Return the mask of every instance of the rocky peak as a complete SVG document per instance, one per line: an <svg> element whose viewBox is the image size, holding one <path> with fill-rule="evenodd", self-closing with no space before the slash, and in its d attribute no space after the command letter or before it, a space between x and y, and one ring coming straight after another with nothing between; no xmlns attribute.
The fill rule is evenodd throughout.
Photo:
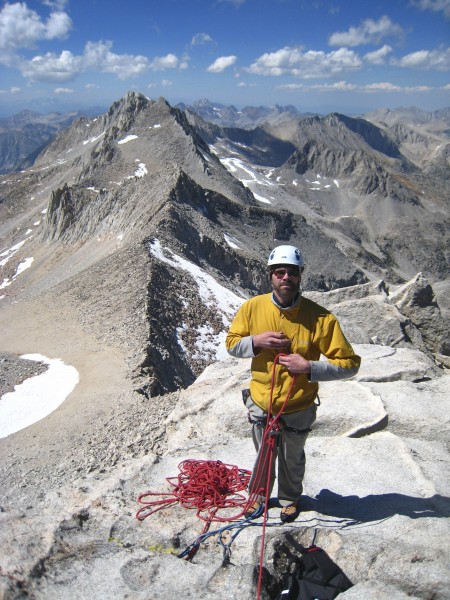
<svg viewBox="0 0 450 600"><path fill-rule="evenodd" d="M125 113L129 115L135 115L149 106L150 100L140 93L132 92L130 91L121 99L112 104L107 114L110 117L116 117L122 113Z"/></svg>
<svg viewBox="0 0 450 600"><path fill-rule="evenodd" d="M349 130L361 137L370 148L392 158L402 158L398 147L392 139L380 128L366 120L361 118L352 118L338 113L335 113L325 118L333 125L341 123Z"/></svg>

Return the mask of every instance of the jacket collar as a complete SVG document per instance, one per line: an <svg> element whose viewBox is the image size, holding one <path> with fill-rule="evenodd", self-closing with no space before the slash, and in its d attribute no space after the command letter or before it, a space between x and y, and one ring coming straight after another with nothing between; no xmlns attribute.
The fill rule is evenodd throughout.
<svg viewBox="0 0 450 600"><path fill-rule="evenodd" d="M301 300L301 292L299 291L295 296L291 304L289 305L284 305L279 302L274 293L273 291L271 295L272 299L272 302L279 308L283 310L290 309L295 307L299 305Z"/></svg>

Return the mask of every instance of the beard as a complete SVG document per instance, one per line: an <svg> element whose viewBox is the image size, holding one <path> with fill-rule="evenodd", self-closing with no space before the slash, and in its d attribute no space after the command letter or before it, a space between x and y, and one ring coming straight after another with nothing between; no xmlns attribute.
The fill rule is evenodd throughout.
<svg viewBox="0 0 450 600"><path fill-rule="evenodd" d="M299 283L295 283L291 281L284 282L282 281L277 281L274 283L272 282L273 291L275 295L281 304L285 304L287 305L291 304L300 292L300 287Z"/></svg>

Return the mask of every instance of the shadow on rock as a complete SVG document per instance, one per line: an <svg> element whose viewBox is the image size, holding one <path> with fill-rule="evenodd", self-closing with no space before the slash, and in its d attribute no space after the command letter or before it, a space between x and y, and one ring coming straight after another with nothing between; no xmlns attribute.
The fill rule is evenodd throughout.
<svg viewBox="0 0 450 600"><path fill-rule="evenodd" d="M432 497L424 498L416 497L395 493L375 495L369 495L365 497L351 496L343 496L324 488L315 498L304 496L302 502L302 510L312 510L321 514L338 518L351 519L354 523L364 523L382 520L397 515L403 515L414 519L427 517L440 518L450 517L450 498L436 494Z"/></svg>

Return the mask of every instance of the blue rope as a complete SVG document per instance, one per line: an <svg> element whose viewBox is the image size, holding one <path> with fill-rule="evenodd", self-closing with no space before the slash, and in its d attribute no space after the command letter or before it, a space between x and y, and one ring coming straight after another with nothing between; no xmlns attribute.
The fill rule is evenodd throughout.
<svg viewBox="0 0 450 600"><path fill-rule="evenodd" d="M224 563L228 563L231 556L231 545L239 534L248 527L262 527L263 523L252 521L261 515L264 509L264 505L262 504L252 515L245 519L234 522L213 531L206 532L202 534L184 550L176 556L179 558L186 558L188 560L197 551L201 544L211 537L219 534L218 543L224 548ZM224 543L221 534L234 529L236 530L231 537L229 543ZM274 523L272 524L268 524L268 526L276 526L280 523Z"/></svg>

